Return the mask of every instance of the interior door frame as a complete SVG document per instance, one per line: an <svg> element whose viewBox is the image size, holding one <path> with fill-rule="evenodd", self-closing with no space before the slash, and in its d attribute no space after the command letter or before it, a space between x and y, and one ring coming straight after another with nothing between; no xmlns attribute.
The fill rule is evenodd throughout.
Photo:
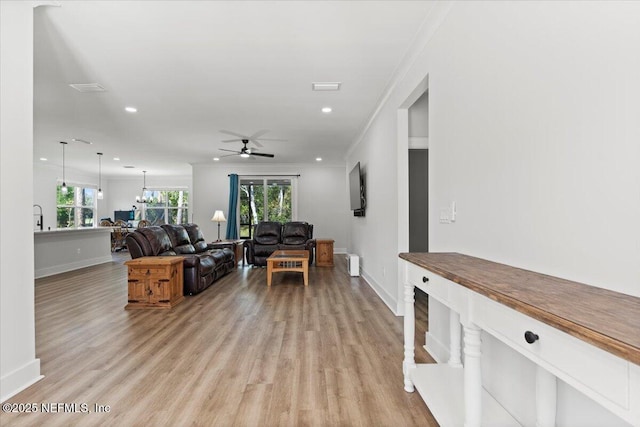
<svg viewBox="0 0 640 427"><path fill-rule="evenodd" d="M409 158L409 109L423 94L429 90L429 75L427 74L414 89L411 93L399 107L397 111L397 169L398 173L397 180L398 186L397 190L398 198L397 212L398 218L398 234L397 239L398 245L397 249L398 253L403 252L408 252L409 248L409 172L408 168ZM396 313L402 317L405 311L404 284L403 263L398 257L397 280L397 300ZM429 180L429 185L431 188L431 180Z"/></svg>

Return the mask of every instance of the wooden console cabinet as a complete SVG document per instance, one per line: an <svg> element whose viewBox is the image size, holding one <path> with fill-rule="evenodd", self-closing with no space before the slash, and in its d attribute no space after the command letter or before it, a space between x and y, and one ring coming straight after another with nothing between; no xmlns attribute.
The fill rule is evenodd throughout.
<svg viewBox="0 0 640 427"><path fill-rule="evenodd" d="M489 334L536 364L536 387L535 391L536 425L542 427L556 426L556 379L562 380L634 426L640 425L640 298L561 279L456 253L401 253L400 258L404 260L405 308L404 325L405 341L403 370L405 391L418 391L440 425L473 427L519 425L483 387L481 369L481 332ZM416 364L414 359L415 331L414 304L414 287L420 288L449 309L450 345L448 362L439 364ZM464 350L460 345L461 334L464 338Z"/></svg>
<svg viewBox="0 0 640 427"><path fill-rule="evenodd" d="M316 239L316 266L321 267L334 267L333 254L333 250L334 240L330 239Z"/></svg>
<svg viewBox="0 0 640 427"><path fill-rule="evenodd" d="M128 303L125 307L126 309L141 308L147 309L154 308L169 309L183 301L183 258L178 256L143 257L124 262L128 269Z"/></svg>

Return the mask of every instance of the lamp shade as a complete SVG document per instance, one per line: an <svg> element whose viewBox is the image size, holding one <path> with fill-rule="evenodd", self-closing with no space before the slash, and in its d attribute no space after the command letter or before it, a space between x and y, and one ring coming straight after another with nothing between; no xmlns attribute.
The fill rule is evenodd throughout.
<svg viewBox="0 0 640 427"><path fill-rule="evenodd" d="M218 222L226 222L226 219L222 210L216 210L213 217L212 217L211 221Z"/></svg>

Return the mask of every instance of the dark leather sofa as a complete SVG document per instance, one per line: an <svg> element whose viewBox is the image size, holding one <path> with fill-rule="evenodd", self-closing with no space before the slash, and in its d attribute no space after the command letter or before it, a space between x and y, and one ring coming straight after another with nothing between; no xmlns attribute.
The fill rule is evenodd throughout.
<svg viewBox="0 0 640 427"><path fill-rule="evenodd" d="M256 266L266 266L266 259L276 250L309 250L309 265L313 264L314 250L316 243L313 237L313 225L305 222L289 222L282 224L278 222L259 222L254 229L254 239L244 241L247 263Z"/></svg>
<svg viewBox="0 0 640 427"><path fill-rule="evenodd" d="M132 259L147 256L172 256L179 255L183 257L184 280L183 295L191 295L199 293L208 287L216 280L236 268L235 253L229 249L209 249L202 233L196 224L171 225L166 224L161 226L153 226L138 229L126 236L126 243Z"/></svg>

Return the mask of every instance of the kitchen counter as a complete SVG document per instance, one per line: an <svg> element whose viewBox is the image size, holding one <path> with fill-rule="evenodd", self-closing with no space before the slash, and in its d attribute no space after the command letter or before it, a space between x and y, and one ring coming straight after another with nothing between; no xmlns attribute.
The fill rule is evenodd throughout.
<svg viewBox="0 0 640 427"><path fill-rule="evenodd" d="M78 269L112 261L111 252L111 227L86 227L84 228L70 228L34 231L34 255L35 279Z"/></svg>

